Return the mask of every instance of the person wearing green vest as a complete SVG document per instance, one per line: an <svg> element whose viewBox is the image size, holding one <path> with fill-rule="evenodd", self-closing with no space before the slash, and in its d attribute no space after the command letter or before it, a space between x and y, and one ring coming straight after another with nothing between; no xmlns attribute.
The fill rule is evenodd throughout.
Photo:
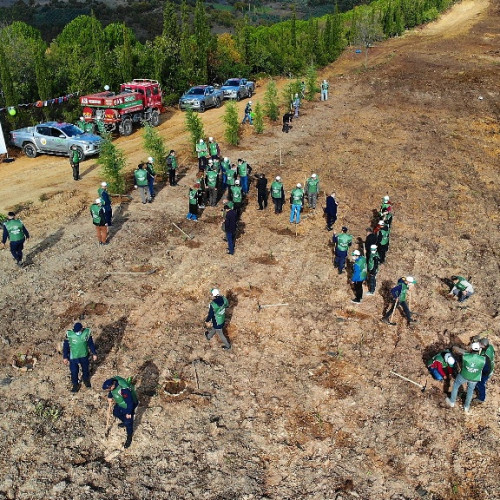
<svg viewBox="0 0 500 500"><path fill-rule="evenodd" d="M176 178L176 172L178 165L175 150L170 150L169 154L166 159L166 164L169 176L169 182L170 186L175 186L177 185Z"/></svg>
<svg viewBox="0 0 500 500"><path fill-rule="evenodd" d="M418 320L412 318L412 314L408 304L409 295L416 281L412 276L399 278L397 285L390 290L391 295L394 300L393 306L388 309L382 320L384 322L393 326L397 324L390 321L394 310L400 305L407 319L408 326L410 326Z"/></svg>
<svg viewBox="0 0 500 500"><path fill-rule="evenodd" d="M329 84L327 81L328 80L323 80L323 81L321 84L321 101L325 101L328 100L328 96Z"/></svg>
<svg viewBox="0 0 500 500"><path fill-rule="evenodd" d="M291 192L290 201L291 204L290 223L296 223L296 224L300 223L300 213L302 209L304 198L304 189L303 191L302 186L299 182Z"/></svg>
<svg viewBox="0 0 500 500"><path fill-rule="evenodd" d="M378 234L379 240L378 247L378 251L380 258L380 264L383 264L385 261L386 254L388 250L389 246L390 227L386 225L384 221L380 220L378 223Z"/></svg>
<svg viewBox="0 0 500 500"><path fill-rule="evenodd" d="M455 275L450 277L454 285L449 294L453 296L453 295L458 297L458 302L463 302L472 296L475 292L472 284L463 277L461 276Z"/></svg>
<svg viewBox="0 0 500 500"><path fill-rule="evenodd" d="M332 239L335 246L335 250L334 267L338 268L338 274L341 275L344 269L347 256L348 250L352 243L353 236L348 233L348 228L345 226L342 227L342 232L337 235L334 234Z"/></svg>
<svg viewBox="0 0 500 500"><path fill-rule="evenodd" d="M363 294L363 283L367 277L367 271L366 258L360 254L359 250L352 251L352 256L354 261L353 268L353 274L351 280L353 284L355 292L355 298L350 301L356 304L361 303Z"/></svg>
<svg viewBox="0 0 500 500"><path fill-rule="evenodd" d="M471 403L475 387L481 380L482 372L486 362L486 357L481 355L482 347L480 342L474 342L470 345L471 352L464 352L462 356L462 367L454 382L450 397L445 399L447 406L454 407L459 388L465 383L467 384L467 391L464 406L464 412L469 413ZM460 352L464 350L459 349L455 349Z"/></svg>
<svg viewBox="0 0 500 500"><path fill-rule="evenodd" d="M144 167L144 163L142 161L134 172L135 184L134 188L138 189L141 197L142 203L145 204L152 201L149 193L148 184L148 173Z"/></svg>
<svg viewBox="0 0 500 500"><path fill-rule="evenodd" d="M11 254L17 265L21 267L22 265L24 242L30 237L28 232L21 220L16 218L16 214L13 212L8 212L7 219L3 224L3 234L2 239L3 249L5 247L6 242L9 238Z"/></svg>
<svg viewBox="0 0 500 500"><path fill-rule="evenodd" d="M90 206L90 212L94 226L96 227L96 231L99 245L106 245L107 238L108 234L108 228L105 215L105 210L101 198L96 198L95 203Z"/></svg>
<svg viewBox="0 0 500 500"><path fill-rule="evenodd" d="M229 194L230 192L231 187L235 185L235 183L237 175L236 165L232 164L230 168L226 169L226 183L228 188Z"/></svg>
<svg viewBox="0 0 500 500"><path fill-rule="evenodd" d="M205 143L203 139L200 139L198 143L196 145L196 150L198 158L199 164L199 170L204 171L205 168L207 164L208 150L207 144Z"/></svg>
<svg viewBox="0 0 500 500"><path fill-rule="evenodd" d="M86 122L83 116L81 116L78 121L77 121L75 125L82 130L82 133L85 133L85 128Z"/></svg>
<svg viewBox="0 0 500 500"><path fill-rule="evenodd" d="M274 204L275 210L275 214L278 214L282 212L283 205L285 201L285 197L284 188L282 180L280 176L276 176L274 181L271 184L270 191L272 200Z"/></svg>
<svg viewBox="0 0 500 500"><path fill-rule="evenodd" d="M231 166L230 161L228 157L224 157L220 165L220 169L222 174L221 185L221 193L225 192L227 186L228 172L231 168Z"/></svg>
<svg viewBox="0 0 500 500"><path fill-rule="evenodd" d="M234 210L236 211L238 220L241 214L241 210L243 199L242 189L240 185L240 180L237 179L235 182L235 185L230 187L229 192L230 197L230 201L232 201L234 205Z"/></svg>
<svg viewBox="0 0 500 500"><path fill-rule="evenodd" d="M208 192L208 201L211 206L215 206L217 202L217 194L218 172L214 170L208 170L207 168L205 179Z"/></svg>
<svg viewBox="0 0 500 500"><path fill-rule="evenodd" d="M138 404L138 399L136 391L130 377L126 379L118 375L104 381L102 388L108 391L108 401L109 405L114 404L113 415L122 422L118 427L126 428L127 437L123 448L129 448L132 442L134 418L134 414Z"/></svg>
<svg viewBox="0 0 500 500"><path fill-rule="evenodd" d="M188 213L186 217L189 220L198 221L198 208L199 190L200 186L197 182L193 187L190 188L188 196L189 200L189 209Z"/></svg>
<svg viewBox="0 0 500 500"><path fill-rule="evenodd" d="M478 397L477 401L483 403L486 399L486 384L489 379L494 371L495 359L495 351L493 346L489 342L488 338L480 338L479 343L481 344L482 350L481 355L485 356L485 364L482 373L481 380L477 383L476 388L477 393Z"/></svg>
<svg viewBox="0 0 500 500"><path fill-rule="evenodd" d="M219 157L220 151L218 144L214 139L213 137L209 137L208 150L212 160L213 160Z"/></svg>
<svg viewBox="0 0 500 500"><path fill-rule="evenodd" d="M243 194L247 194L249 190L249 184L248 180L249 168L247 162L242 159L238 159L238 163L237 168L238 174L240 181Z"/></svg>
<svg viewBox="0 0 500 500"><path fill-rule="evenodd" d="M221 295L218 289L215 288L211 290L212 301L210 302L209 311L205 321L207 328L211 321L212 326L209 330L205 331L205 336L209 342L216 333L223 343L223 349L227 350L231 349L231 344L223 331L226 315L226 310L229 304L228 299Z"/></svg>
<svg viewBox="0 0 500 500"><path fill-rule="evenodd" d="M318 175L314 173L306 180L306 192L308 199L308 204L309 208L316 209L317 199L319 191L319 180Z"/></svg>
<svg viewBox="0 0 500 500"><path fill-rule="evenodd" d="M440 352L435 355L428 361L427 366L430 373L435 380L441 381L444 379L451 379L453 372L453 367L455 364L455 359L450 351L447 349Z"/></svg>
<svg viewBox="0 0 500 500"><path fill-rule="evenodd" d="M392 204L388 195L387 195L383 197L381 205L379 212L380 219L384 221L386 225L386 226L391 227L390 226L392 222L393 215Z"/></svg>
<svg viewBox="0 0 500 500"><path fill-rule="evenodd" d="M73 177L74 181L80 180L79 171L80 156L76 145L72 145L70 148L69 154L70 166L72 167Z"/></svg>
<svg viewBox="0 0 500 500"><path fill-rule="evenodd" d="M82 324L78 322L74 324L73 329L66 332L66 337L63 343L63 361L65 365L69 365L71 377L72 387L71 392L76 393L80 389L79 378L79 368L81 365L82 373L82 380L87 388L91 388L89 365L89 354L92 353L93 360L97 361L97 354L90 328L83 328Z"/></svg>
<svg viewBox="0 0 500 500"><path fill-rule="evenodd" d="M380 258L377 251L377 245L375 244L370 246L370 250L367 259L368 283L369 292L368 290L367 295L368 296L374 295L376 288L376 277L378 272L379 266Z"/></svg>

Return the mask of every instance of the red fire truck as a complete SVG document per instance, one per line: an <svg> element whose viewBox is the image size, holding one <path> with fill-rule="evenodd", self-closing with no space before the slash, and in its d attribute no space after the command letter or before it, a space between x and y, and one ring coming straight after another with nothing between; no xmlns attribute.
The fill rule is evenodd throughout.
<svg viewBox="0 0 500 500"><path fill-rule="evenodd" d="M162 102L162 92L158 81L147 79L135 79L130 82L121 84L119 93L110 92L110 90L80 97L80 103L83 107L83 118L86 123L101 124L109 132L117 130L123 137L132 134L134 123L148 122L155 127L159 125L161 113L165 111Z"/></svg>

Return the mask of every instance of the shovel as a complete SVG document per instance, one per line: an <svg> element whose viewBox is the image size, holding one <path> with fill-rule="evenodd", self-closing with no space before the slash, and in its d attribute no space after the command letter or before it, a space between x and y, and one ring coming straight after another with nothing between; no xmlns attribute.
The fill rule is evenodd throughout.
<svg viewBox="0 0 500 500"><path fill-rule="evenodd" d="M425 385L420 384L393 371L390 371L390 373L402 379L415 385L420 388L422 393L425 392L426 386L427 385L427 381L426 379Z"/></svg>

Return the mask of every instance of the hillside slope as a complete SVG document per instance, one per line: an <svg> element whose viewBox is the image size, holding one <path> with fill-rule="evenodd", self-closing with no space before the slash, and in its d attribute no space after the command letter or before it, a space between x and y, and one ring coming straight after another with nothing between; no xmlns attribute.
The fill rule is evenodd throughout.
<svg viewBox="0 0 500 500"><path fill-rule="evenodd" d="M83 180L74 184L67 160L43 156L33 161L22 158L0 168L0 210L29 205L21 214L32 235L24 270L15 269L7 250L0 254L1 312L0 392L3 400L0 494L10 499L66 498L231 499L496 499L500 497L498 446L500 410L497 375L489 382L487 402L464 414L460 401L453 410L446 407L442 385L429 377L423 361L439 349L452 344L466 345L472 335L486 331L496 348L500 343L498 312L499 132L498 124L500 11L498 4L483 0L458 3L440 21L371 49L365 69L365 55L349 51L323 72L331 87L330 101L307 103L289 135L274 125L259 137L247 126L240 148L221 147L225 156L246 158L256 172L282 176L287 190L314 171L320 175L322 192L335 190L340 204L336 231L345 223L356 238L363 238L383 195L389 193L395 204L395 221L388 258L379 275L378 293L354 307L348 277L336 274L321 212L305 210L299 227L288 224L288 202L282 215L256 210L256 192L252 186L234 256L227 255L220 228L220 207L205 209L199 224L186 220L187 188L195 178L195 162L186 159L179 187L162 186L153 205L142 205L134 192L132 202L117 205L110 246L98 249L88 211L100 179L93 161L82 164ZM69 374L57 351L65 330L79 319L93 329L101 357L94 367L93 388L69 394ZM133 447L123 451L124 432L115 425L105 439L106 405L100 385L114 373L136 376L141 402ZM387 291L399 276L412 274L419 281L411 304L420 322L411 330L397 313L395 328L379 322L388 302ZM202 332L211 287L216 286L231 300L228 334L234 344L231 353L222 352L217 338L207 343ZM446 297L445 278L457 273L471 276L477 292L464 310ZM169 144L186 158L187 142L182 113L172 112L159 128ZM132 166L145 157L140 133L118 140ZM9 366L12 357L24 352L36 352L41 360L33 372L18 372ZM207 134L222 138L224 108L201 114ZM166 380L180 377L190 389L176 398L164 395ZM392 369L428 386L425 392L390 375ZM258 310L259 304L288 303L285 307ZM186 241L173 222L195 238Z"/></svg>

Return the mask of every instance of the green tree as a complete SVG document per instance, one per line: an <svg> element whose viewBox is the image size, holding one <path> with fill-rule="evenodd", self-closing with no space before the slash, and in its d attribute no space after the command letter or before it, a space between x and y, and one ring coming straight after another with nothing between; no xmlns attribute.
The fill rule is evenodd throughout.
<svg viewBox="0 0 500 500"><path fill-rule="evenodd" d="M314 65L312 64L307 68L306 79L306 87L307 91L306 98L309 102L310 101L314 100L316 93L320 90L317 85L317 72Z"/></svg>
<svg viewBox="0 0 500 500"><path fill-rule="evenodd" d="M226 141L230 144L234 146L239 144L239 131L240 125L238 115L238 110L235 101L231 101L226 104L224 113L223 120L226 125L224 136Z"/></svg>
<svg viewBox="0 0 500 500"><path fill-rule="evenodd" d="M254 129L257 134L262 134L264 131L264 114L263 109L259 101L256 105L255 108L255 115L253 123L254 123Z"/></svg>
<svg viewBox="0 0 500 500"><path fill-rule="evenodd" d="M208 63L209 59L209 49L211 45L211 37L210 28L205 8L204 2L201 0L197 0L194 15L194 34L195 46L196 48L193 55L195 60L195 73L197 78L202 82L208 81L209 67Z"/></svg>
<svg viewBox="0 0 500 500"><path fill-rule="evenodd" d="M131 42L131 35L125 24L123 24L123 43L120 60L121 64L122 80L124 82L128 82L132 80L133 76L133 60Z"/></svg>
<svg viewBox="0 0 500 500"><path fill-rule="evenodd" d="M126 162L124 152L112 142L110 133L104 133L99 156L97 162L101 167L101 171L104 178L108 185L110 193L123 194L125 191L125 179L122 171L124 169Z"/></svg>
<svg viewBox="0 0 500 500"><path fill-rule="evenodd" d="M264 113L269 119L273 121L277 121L279 117L278 92L276 84L273 80L269 80L271 81L268 83L264 97Z"/></svg>
<svg viewBox="0 0 500 500"><path fill-rule="evenodd" d="M3 99L6 106L11 106L17 104L17 98L13 83L11 74L8 63L1 45L0 43L0 81L3 95Z"/></svg>
<svg viewBox="0 0 500 500"><path fill-rule="evenodd" d="M204 127L199 115L192 110L187 108L185 115L186 126L186 130L190 133L190 141L193 153L197 152L196 151L196 145L199 141L201 139L205 137Z"/></svg>
<svg viewBox="0 0 500 500"><path fill-rule="evenodd" d="M164 180L166 179L166 166L167 148L164 140L160 135L157 129L151 126L148 122L144 122L143 137L144 148L150 157L151 156L155 161L159 174L160 172Z"/></svg>

